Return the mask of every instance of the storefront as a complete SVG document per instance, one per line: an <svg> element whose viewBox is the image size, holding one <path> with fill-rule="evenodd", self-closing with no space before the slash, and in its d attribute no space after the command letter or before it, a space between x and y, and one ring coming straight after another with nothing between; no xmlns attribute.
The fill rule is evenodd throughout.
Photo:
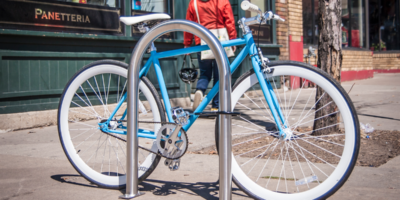
<svg viewBox="0 0 400 200"><path fill-rule="evenodd" d="M134 27L126 26L119 22L119 16L140 15L146 13L162 12L170 14L173 19L184 19L189 0L62 0L1 0L0 5L0 105L0 129L15 129L56 123L56 111L60 95L69 78L87 64L97 60L110 59L128 62L132 51L136 43L142 34ZM179 56L162 60L161 62L168 91L174 105L186 107L190 104L189 96L192 89L178 78L178 72L183 62L183 56ZM279 59L279 46L277 42L275 22L266 26L262 26L260 30L260 43L265 54L272 60ZM179 32L162 36L156 42L157 49L161 51L183 47L183 34ZM230 0L236 21L241 17L248 15L239 8L240 0ZM269 10L275 10L275 1L251 1L259 4ZM248 69L248 61L244 61L233 77ZM157 88L157 82L150 71L149 78ZM197 57L192 55L193 63L197 66ZM241 36L241 30L237 27L238 35ZM18 126L9 126L9 124L18 124Z"/></svg>
<svg viewBox="0 0 400 200"><path fill-rule="evenodd" d="M342 68L342 81L368 78L373 77L373 73L385 73L400 72L400 63L399 65L400 36L398 33L400 26L399 0L342 0L342 22L341 26L342 34L343 61ZM309 46L317 47L318 41L318 0L302 0L301 9L301 15L303 23L302 30L304 53L306 53ZM311 64L316 64L316 59L311 59ZM295 12L289 8L289 14Z"/></svg>

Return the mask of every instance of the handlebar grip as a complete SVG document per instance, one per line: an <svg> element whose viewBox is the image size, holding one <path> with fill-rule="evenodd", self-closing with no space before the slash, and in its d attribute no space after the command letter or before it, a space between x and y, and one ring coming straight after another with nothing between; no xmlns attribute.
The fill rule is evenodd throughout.
<svg viewBox="0 0 400 200"><path fill-rule="evenodd" d="M263 14L263 13L259 7L258 9L258 6L251 3L247 0L243 0L241 4L242 11L243 10L247 11L255 12L261 15Z"/></svg>
<svg viewBox="0 0 400 200"><path fill-rule="evenodd" d="M283 21L284 23L285 19L281 18L279 15L275 14L271 11L267 11L269 12L266 12L265 17L264 15L265 19L269 20L273 19Z"/></svg>
<svg viewBox="0 0 400 200"><path fill-rule="evenodd" d="M284 23L285 19L281 18L279 15L275 14L273 14L273 19L283 21Z"/></svg>

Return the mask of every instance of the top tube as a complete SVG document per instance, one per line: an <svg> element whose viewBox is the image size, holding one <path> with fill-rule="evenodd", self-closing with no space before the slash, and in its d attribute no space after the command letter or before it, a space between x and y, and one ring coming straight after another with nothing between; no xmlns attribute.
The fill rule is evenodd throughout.
<svg viewBox="0 0 400 200"><path fill-rule="evenodd" d="M207 45L200 45L202 46L197 46L180 49L167 51L162 52L158 52L152 56L157 59L175 56L186 54L195 53L200 52L206 50L210 50L209 46ZM224 47L236 46L241 45L245 45L246 43L246 39L242 38L237 38L239 39L228 40L230 41L225 41L221 42L221 45Z"/></svg>

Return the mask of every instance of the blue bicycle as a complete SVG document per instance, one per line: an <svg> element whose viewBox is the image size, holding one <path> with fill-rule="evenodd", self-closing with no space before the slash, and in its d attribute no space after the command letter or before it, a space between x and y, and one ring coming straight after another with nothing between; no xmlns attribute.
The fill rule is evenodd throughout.
<svg viewBox="0 0 400 200"><path fill-rule="evenodd" d="M251 59L252 69L240 76L232 88L232 111L241 114L232 118L232 170L234 183L253 198L262 199L325 199L338 190L348 178L356 163L359 149L360 135L359 124L356 111L348 95L338 83L326 73L315 67L302 63L290 61L269 62L255 43L248 25L265 24L268 20L281 18L271 12L262 13L256 6L243 0L242 9L258 12L257 16L239 20L240 26L243 30L243 38L222 42L223 47L245 45L230 66L233 73L246 57ZM92 63L84 67L73 76L66 86L60 100L58 115L58 127L61 144L67 157L75 169L89 181L106 188L125 188L126 154L126 134L127 64L109 59ZM209 49L206 45L161 52L157 52L153 44L149 51L150 57L141 69L140 74L138 115L139 121L139 180L143 182L153 171L163 156L166 164L171 170L178 170L181 158L185 153L189 144L186 132L196 120L220 89L215 85L193 113L171 106L161 69L159 59L203 51ZM136 17L120 18L128 25L139 24L139 30L148 31L145 21L170 18L162 13ZM146 76L153 66L160 86L161 96ZM294 79L306 80L296 89ZM218 142L218 119L215 136ZM305 87L311 82L316 87Z"/></svg>

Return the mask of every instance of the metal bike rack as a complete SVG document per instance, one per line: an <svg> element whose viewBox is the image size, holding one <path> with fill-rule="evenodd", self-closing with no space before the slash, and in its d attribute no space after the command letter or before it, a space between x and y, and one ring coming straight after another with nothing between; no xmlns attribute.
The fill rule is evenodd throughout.
<svg viewBox="0 0 400 200"><path fill-rule="evenodd" d="M171 20L158 24L149 31L139 40L132 53L128 73L128 90L129 88L127 107L128 107L127 116L127 160L126 183L126 193L119 198L130 199L143 194L138 191L138 141L137 136L138 126L137 122L138 104L139 71L144 53L153 41L160 36L169 32L182 31L189 32L203 39L209 46L216 58L219 74L219 112L227 114L221 114L219 118L219 130L220 134L219 145L219 183L220 187L219 191L220 199L226 200L231 199L232 176L231 171L231 116L227 113L231 113L231 74L224 49L216 37L208 30L204 27L196 23L185 20Z"/></svg>

